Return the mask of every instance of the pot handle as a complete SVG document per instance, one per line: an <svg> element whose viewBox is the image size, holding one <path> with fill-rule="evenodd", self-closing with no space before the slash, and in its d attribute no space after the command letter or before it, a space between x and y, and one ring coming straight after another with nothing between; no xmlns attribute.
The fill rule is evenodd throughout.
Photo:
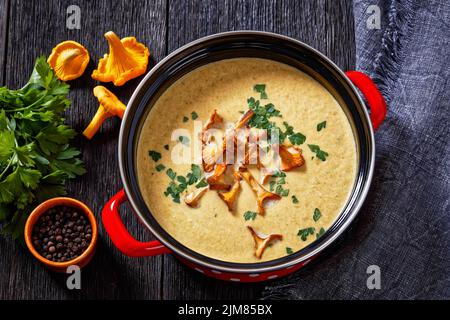
<svg viewBox="0 0 450 320"><path fill-rule="evenodd" d="M119 209L120 205L127 200L124 190L122 189L107 202L102 211L102 220L105 228L114 245L124 254L131 257L139 257L154 256L170 252L170 250L158 241L156 240L148 242L141 242L135 239L128 231L124 225L120 216Z"/></svg>
<svg viewBox="0 0 450 320"><path fill-rule="evenodd" d="M366 99L368 104L370 108L370 117L374 130L377 130L381 124L384 120L387 112L387 107L386 102L384 98L376 86L372 79L363 73L358 71L347 71L346 74L351 81L362 93Z"/></svg>

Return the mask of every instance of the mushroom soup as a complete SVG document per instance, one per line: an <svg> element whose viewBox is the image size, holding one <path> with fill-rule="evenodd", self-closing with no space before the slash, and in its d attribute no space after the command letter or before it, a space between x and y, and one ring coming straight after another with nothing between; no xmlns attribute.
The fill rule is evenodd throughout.
<svg viewBox="0 0 450 320"><path fill-rule="evenodd" d="M137 149L137 165L138 183L146 203L158 223L175 239L192 250L209 257L224 261L246 263L268 261L294 253L316 240L331 226L341 212L354 185L357 164L355 140L347 117L333 96L319 83L304 73L287 65L269 60L249 58L241 58L214 62L190 72L167 89L152 107L142 128ZM248 158L250 147L255 146L257 156ZM243 156L239 158L237 150L243 140ZM229 150L234 151L234 162L229 160ZM187 156L182 162L177 156L180 152ZM210 134L208 129L214 129L223 135ZM239 132L245 135L234 134L230 140L229 134ZM260 139L265 131L267 139Z"/></svg>

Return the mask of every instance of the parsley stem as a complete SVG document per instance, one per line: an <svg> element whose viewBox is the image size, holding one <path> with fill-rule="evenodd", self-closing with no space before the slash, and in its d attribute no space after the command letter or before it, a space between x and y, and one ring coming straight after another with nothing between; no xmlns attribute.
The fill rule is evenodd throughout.
<svg viewBox="0 0 450 320"><path fill-rule="evenodd" d="M42 100L47 97L48 90L45 90L45 94L40 98L36 101L30 105L25 107L13 109L11 110L5 110L5 112L14 112L27 110L41 103L41 99Z"/></svg>
<svg viewBox="0 0 450 320"><path fill-rule="evenodd" d="M12 162L13 158L14 157L11 157L8 162L7 166L6 167L2 172L0 175L0 181L3 177L3 176L8 170Z"/></svg>

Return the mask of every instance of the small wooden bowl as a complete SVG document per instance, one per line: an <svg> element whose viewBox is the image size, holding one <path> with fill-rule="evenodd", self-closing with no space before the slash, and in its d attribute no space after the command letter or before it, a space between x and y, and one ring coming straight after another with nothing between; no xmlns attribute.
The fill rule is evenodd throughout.
<svg viewBox="0 0 450 320"><path fill-rule="evenodd" d="M81 268L88 264L94 255L98 234L97 223L94 215L90 209L83 203L73 198L61 197L53 198L46 201L37 206L32 212L28 218L25 227L24 234L26 245L35 258L52 270L58 272L66 272L67 268L72 265L76 265ZM75 208L81 211L87 217L92 228L92 236L90 244L82 254L74 259L62 262L55 262L47 259L38 253L33 244L33 229L36 222L37 222L41 215L48 211L48 210L58 206L67 206Z"/></svg>

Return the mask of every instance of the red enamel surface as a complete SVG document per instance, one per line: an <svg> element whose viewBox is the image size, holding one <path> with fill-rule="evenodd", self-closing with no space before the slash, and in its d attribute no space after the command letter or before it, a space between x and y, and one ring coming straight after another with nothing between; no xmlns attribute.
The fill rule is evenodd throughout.
<svg viewBox="0 0 450 320"><path fill-rule="evenodd" d="M126 201L126 195L123 189L116 194L116 195L112 197L104 207L102 211L102 218L103 224L114 245L124 254L131 257L142 257L158 255L171 252L170 250L158 241L141 242L132 237L127 230L122 221L119 210L120 205Z"/></svg>
<svg viewBox="0 0 450 320"><path fill-rule="evenodd" d="M374 130L377 130L386 117L387 109L386 101L372 80L366 75L358 71L347 71L346 74L352 82L363 94L366 99L370 109L371 114L370 115L371 120Z"/></svg>

